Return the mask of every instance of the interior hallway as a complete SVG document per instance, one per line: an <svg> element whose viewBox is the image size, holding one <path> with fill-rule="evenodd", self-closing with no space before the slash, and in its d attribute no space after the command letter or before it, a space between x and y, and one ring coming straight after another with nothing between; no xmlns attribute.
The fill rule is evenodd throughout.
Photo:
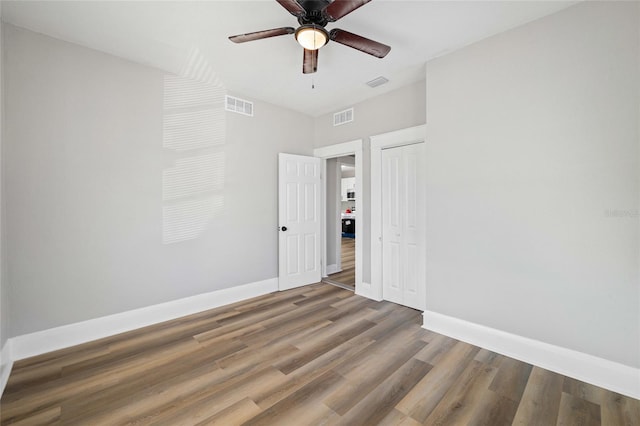
<svg viewBox="0 0 640 426"><path fill-rule="evenodd" d="M341 263L342 271L329 275L324 281L334 284L340 285L353 291L355 290L355 238L341 237Z"/></svg>

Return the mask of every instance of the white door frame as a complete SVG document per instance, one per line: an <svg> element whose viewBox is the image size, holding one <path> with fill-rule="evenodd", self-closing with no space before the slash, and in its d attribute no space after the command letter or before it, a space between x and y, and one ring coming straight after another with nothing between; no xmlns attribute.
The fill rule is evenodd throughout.
<svg viewBox="0 0 640 426"><path fill-rule="evenodd" d="M327 248L326 239L326 226L327 222L326 211L326 198L327 194L326 179L326 159L335 158L355 154L355 174L356 180L355 184L356 198L356 216L355 267L355 292L360 295L363 285L362 281L363 257L363 217L362 185L363 179L363 143L362 139L352 141L314 149L314 156L322 159L321 171L323 171L321 203L321 236L322 276L326 277L326 252Z"/></svg>
<svg viewBox="0 0 640 426"><path fill-rule="evenodd" d="M323 278L331 274L342 271L341 258L341 222L338 216L338 212L334 210L333 218L328 215L322 225L328 229L327 225L330 220L337 219L335 232L333 236L333 243L335 246L335 251L333 254L336 260L334 269L330 271L328 261L325 265L322 276ZM341 192L341 176L342 174L340 162L336 162L335 174L334 178L336 179L336 188L335 201L337 202L336 209L340 206L342 201ZM329 196L328 186L324 185L323 189L326 196L322 198L326 204L324 204L325 208L328 203L327 197ZM322 166L327 174L327 178L326 182L328 185L328 174L326 166L326 160L323 159ZM332 238L328 233L323 241L328 244L328 243ZM325 260L329 255L326 250L322 252L325 254ZM326 209L322 211L327 215L327 211Z"/></svg>
<svg viewBox="0 0 640 426"><path fill-rule="evenodd" d="M371 136L371 224L371 234L370 238L371 246L371 277L370 294L366 296L376 300L382 300L383 296L382 271L382 154L383 149L424 142L426 141L426 125L422 125L373 136Z"/></svg>

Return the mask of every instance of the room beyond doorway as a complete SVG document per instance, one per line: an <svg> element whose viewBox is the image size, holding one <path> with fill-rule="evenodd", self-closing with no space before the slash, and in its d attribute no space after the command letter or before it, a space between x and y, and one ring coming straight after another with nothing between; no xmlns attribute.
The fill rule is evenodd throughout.
<svg viewBox="0 0 640 426"><path fill-rule="evenodd" d="M328 265L326 281L354 291L355 287L355 251L357 212L356 204L357 198L355 168L355 155L347 155L339 157L328 159L326 163L328 179L326 189L327 198L326 207L326 215L327 219L326 236L328 242L327 249L327 261Z"/></svg>
<svg viewBox="0 0 640 426"><path fill-rule="evenodd" d="M330 275L323 281L354 291L355 289L355 238L347 237L341 237L341 259L342 271Z"/></svg>
<svg viewBox="0 0 640 426"><path fill-rule="evenodd" d="M314 149L314 156L323 159L324 183L323 194L322 273L323 281L328 279L332 275L343 271L342 262L342 234L343 218L352 219L350 224L344 224L351 227L344 232L353 234L349 245L354 245L354 253L350 261L353 262L355 279L349 281L352 291L354 285L356 294L368 297L370 285L363 283L363 227L365 219L363 207L362 196L357 195L362 193L363 169L363 143L361 139L318 148ZM343 200L342 163L351 166L353 182L345 187L345 195ZM351 210L349 218L342 215L343 201L347 201L344 208ZM346 194L346 189L351 189L350 194Z"/></svg>

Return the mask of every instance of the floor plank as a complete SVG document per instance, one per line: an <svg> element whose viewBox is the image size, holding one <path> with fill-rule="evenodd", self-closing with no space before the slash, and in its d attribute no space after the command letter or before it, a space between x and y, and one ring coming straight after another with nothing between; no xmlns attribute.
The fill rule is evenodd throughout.
<svg viewBox="0 0 640 426"><path fill-rule="evenodd" d="M388 302L378 302L362 298L351 291L322 283L267 295L89 343L16 362L0 404L1 425L118 425L123 424L210 425L310 424L319 425L494 425L609 425L640 426L640 401L422 329L420 312Z"/></svg>
<svg viewBox="0 0 640 426"><path fill-rule="evenodd" d="M556 424L558 417L563 384L563 376L537 367L533 368L513 423L515 425L544 426Z"/></svg>
<svg viewBox="0 0 640 426"><path fill-rule="evenodd" d="M426 419L425 423L436 425L444 425L467 424L474 418L476 408L479 402L486 393L487 389L496 376L497 369L489 367L478 361L472 360L465 370L447 392L441 401Z"/></svg>
<svg viewBox="0 0 640 426"><path fill-rule="evenodd" d="M354 290L355 288L355 238L341 237L341 271L329 275L326 281L344 286L349 289Z"/></svg>
<svg viewBox="0 0 640 426"><path fill-rule="evenodd" d="M601 424L600 406L583 399L566 393L562 393L557 423L558 426L596 426Z"/></svg>

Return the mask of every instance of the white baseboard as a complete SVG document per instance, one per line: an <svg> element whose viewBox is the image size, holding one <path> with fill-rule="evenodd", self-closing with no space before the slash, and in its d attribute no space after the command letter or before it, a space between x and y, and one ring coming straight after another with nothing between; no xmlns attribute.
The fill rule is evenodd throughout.
<svg viewBox="0 0 640 426"><path fill-rule="evenodd" d="M13 360L11 346L12 348L12 343L11 338L5 342L0 353L0 396L2 395L7 383L13 364Z"/></svg>
<svg viewBox="0 0 640 426"><path fill-rule="evenodd" d="M327 275L330 275L341 271L339 269L337 264L330 264L332 265L327 265L326 270Z"/></svg>
<svg viewBox="0 0 640 426"><path fill-rule="evenodd" d="M526 362L554 372L635 398L640 400L640 369L632 367L573 350L527 338L456 318L426 310L423 314L423 328Z"/></svg>
<svg viewBox="0 0 640 426"><path fill-rule="evenodd" d="M12 360L18 360L91 341L203 311L276 291L278 290L278 278L272 278L267 280L215 291L147 307L63 326L16 337L10 339L11 345Z"/></svg>

